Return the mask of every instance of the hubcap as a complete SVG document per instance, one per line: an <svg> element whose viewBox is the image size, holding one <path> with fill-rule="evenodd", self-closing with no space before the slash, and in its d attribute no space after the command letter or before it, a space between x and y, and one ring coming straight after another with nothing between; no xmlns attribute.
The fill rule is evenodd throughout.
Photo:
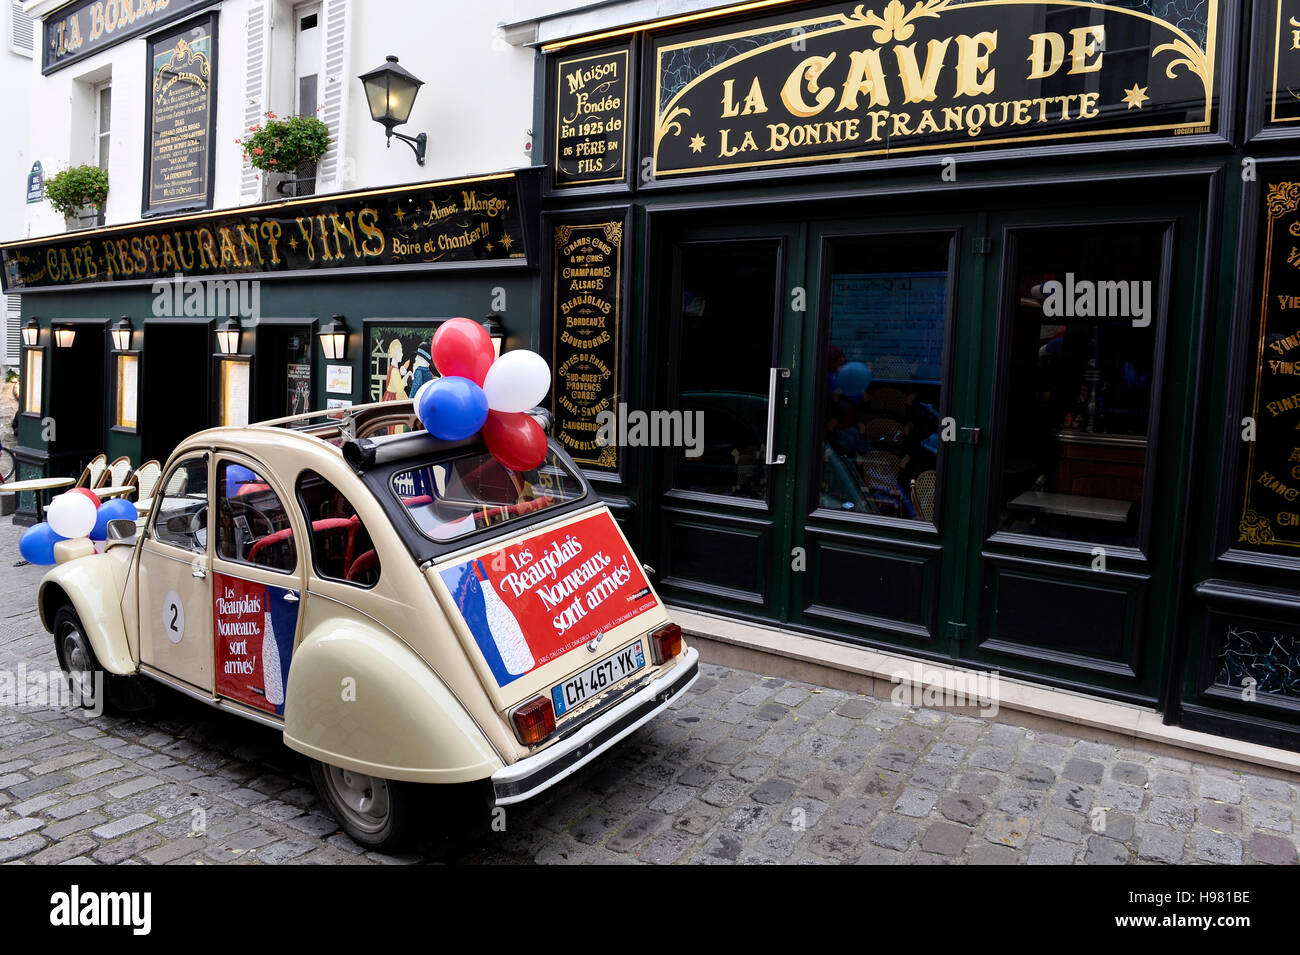
<svg viewBox="0 0 1300 955"><path fill-rule="evenodd" d="M94 688L89 651L84 637L75 626L68 625L62 640L62 647L69 685L75 701L82 706L91 707L94 701Z"/></svg>
<svg viewBox="0 0 1300 955"><path fill-rule="evenodd" d="M387 825L391 812L388 785L386 780L328 765L325 774L326 783L336 806L352 825L362 831L373 833L381 830Z"/></svg>

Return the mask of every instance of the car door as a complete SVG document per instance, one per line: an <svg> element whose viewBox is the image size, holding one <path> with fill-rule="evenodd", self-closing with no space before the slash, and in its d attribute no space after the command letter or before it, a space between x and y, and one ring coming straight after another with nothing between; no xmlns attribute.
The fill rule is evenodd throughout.
<svg viewBox="0 0 1300 955"><path fill-rule="evenodd" d="M145 535L139 563L140 639L142 663L165 675L208 693L213 691L211 587L210 575L211 545L209 532L210 498L210 454L198 453L178 459L161 483L151 520Z"/></svg>
<svg viewBox="0 0 1300 955"><path fill-rule="evenodd" d="M292 497L271 477L264 466L241 455L223 452L217 456L214 472L212 619L214 630L215 695L276 717L283 717L289 669L299 627L299 603L303 589L303 551L309 547L288 504Z"/></svg>

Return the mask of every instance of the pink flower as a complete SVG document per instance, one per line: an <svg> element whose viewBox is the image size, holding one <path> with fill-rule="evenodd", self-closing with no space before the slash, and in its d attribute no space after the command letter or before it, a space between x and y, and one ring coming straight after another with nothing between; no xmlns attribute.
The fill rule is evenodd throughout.
<svg viewBox="0 0 1300 955"><path fill-rule="evenodd" d="M254 152L258 155L262 155L264 150L260 147L254 147Z"/></svg>

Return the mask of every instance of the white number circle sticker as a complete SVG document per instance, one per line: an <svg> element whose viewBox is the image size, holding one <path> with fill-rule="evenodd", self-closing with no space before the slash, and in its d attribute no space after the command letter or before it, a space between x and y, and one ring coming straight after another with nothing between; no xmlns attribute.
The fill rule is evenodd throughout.
<svg viewBox="0 0 1300 955"><path fill-rule="evenodd" d="M177 644L182 640L185 628L185 616L184 609L180 596L174 591L169 591L164 598L162 610L162 622L164 630L172 643Z"/></svg>

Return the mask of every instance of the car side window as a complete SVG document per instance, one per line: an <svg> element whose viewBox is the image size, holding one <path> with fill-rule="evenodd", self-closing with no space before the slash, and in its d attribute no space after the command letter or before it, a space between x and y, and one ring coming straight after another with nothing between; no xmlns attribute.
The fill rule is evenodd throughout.
<svg viewBox="0 0 1300 955"><path fill-rule="evenodd" d="M161 485L152 525L153 534L158 541L198 553L206 553L208 529L208 473L206 456L200 455L181 460L173 468Z"/></svg>
<svg viewBox="0 0 1300 955"><path fill-rule="evenodd" d="M311 528L311 553L316 574L323 578L341 581L367 588L377 583L380 576L380 565L371 537L348 499L328 480L311 470L304 470L298 479L297 494L307 523Z"/></svg>
<svg viewBox="0 0 1300 955"><path fill-rule="evenodd" d="M217 469L217 554L222 559L283 572L293 572L297 565L297 553L289 514L278 496L261 476L250 468L223 460Z"/></svg>

